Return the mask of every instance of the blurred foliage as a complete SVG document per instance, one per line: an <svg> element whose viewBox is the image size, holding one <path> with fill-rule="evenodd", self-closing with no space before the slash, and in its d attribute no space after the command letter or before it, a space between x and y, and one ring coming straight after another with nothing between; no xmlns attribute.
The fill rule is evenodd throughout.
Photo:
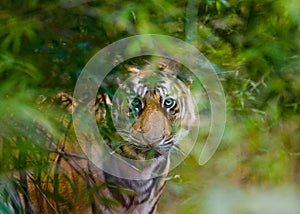
<svg viewBox="0 0 300 214"><path fill-rule="evenodd" d="M202 167L197 165L201 144L205 140L205 136L200 136L198 144L188 159L171 174L181 174L181 179L170 180L168 188L160 204L159 213L260 213L254 206L258 206L272 213L282 213L271 208L279 205L278 211L286 207L286 213L297 213L299 206L293 202L300 194L290 190L300 183L300 116L299 112L300 78L300 2L296 0L287 1L279 0L205 0L193 1L153 0L145 2L96 0L38 1L19 1L1 0L0 5L0 94L1 98L0 113L0 172L1 180L0 207L1 213L11 213L15 210L21 210L18 200L11 186L5 184L7 180L13 181L12 172L22 172L26 169L43 170L49 163L44 154L48 152L44 145L48 142L62 139L66 129L56 118L61 118L62 114L52 98L60 91L72 91L82 68L97 51L115 41L133 35L145 33L155 33L169 35L185 40L189 38L188 26L194 21L197 33L192 43L214 64L226 93L228 112L227 126L222 143L218 151L208 164ZM186 9L191 1L196 7L197 20L192 20L188 13L194 12ZM274 186L289 187L284 190L275 189L275 196L271 197ZM292 199L286 203L287 198ZM234 199L238 199L235 205Z"/></svg>

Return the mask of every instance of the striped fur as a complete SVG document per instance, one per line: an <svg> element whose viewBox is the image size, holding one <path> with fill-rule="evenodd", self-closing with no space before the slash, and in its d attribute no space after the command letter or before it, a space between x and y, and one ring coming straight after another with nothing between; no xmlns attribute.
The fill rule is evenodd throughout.
<svg viewBox="0 0 300 214"><path fill-rule="evenodd" d="M166 65L155 67L149 65L140 70L135 69L129 80L118 86L126 92L127 100L129 107L123 104L122 96L114 101L105 93L97 96L95 108L97 122L108 132L105 138L112 150L127 158L138 160L143 160L151 158L157 158L156 162L144 171L149 174L149 179L139 180L129 180L111 175L102 171L87 159L77 144L69 142L77 142L71 135L63 142L50 142L48 162L52 165L44 170L28 170L15 175L21 184L20 196L26 213L75 213L134 214L146 214L155 213L156 207L165 185L165 177L169 167L168 155L164 156L168 159L159 159L160 155L168 154L170 150L176 147L179 139L183 136L178 137L175 128L183 124L187 126L193 121L193 106L188 87L182 81L178 79L176 74ZM115 128L124 140L118 142L118 146L108 141L112 132L110 125L105 125L105 121L110 118L110 108L113 116L121 125ZM65 108L72 110L69 104L72 101L75 107L77 101L67 94L61 92L58 96ZM129 125L122 122L125 117L132 117ZM158 169L166 174L157 176L152 176ZM66 125L72 122L67 120Z"/></svg>

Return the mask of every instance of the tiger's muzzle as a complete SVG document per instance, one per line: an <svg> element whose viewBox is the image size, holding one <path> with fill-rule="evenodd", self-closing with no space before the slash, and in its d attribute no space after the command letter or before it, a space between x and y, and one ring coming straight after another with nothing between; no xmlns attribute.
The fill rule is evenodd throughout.
<svg viewBox="0 0 300 214"><path fill-rule="evenodd" d="M167 114L160 104L159 98L155 97L147 97L145 102L145 106L142 112L137 121L133 124L132 129L132 134L136 137L140 138L142 146L156 147L164 145L164 144L168 138L169 140L171 136L172 126Z"/></svg>

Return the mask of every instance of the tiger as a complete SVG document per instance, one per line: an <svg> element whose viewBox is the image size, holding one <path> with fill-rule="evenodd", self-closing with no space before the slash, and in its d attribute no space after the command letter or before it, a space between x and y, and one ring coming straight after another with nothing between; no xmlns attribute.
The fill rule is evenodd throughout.
<svg viewBox="0 0 300 214"><path fill-rule="evenodd" d="M140 179L130 179L114 175L100 168L88 158L77 143L67 143L67 141L76 141L74 136L69 138L62 143L58 142L50 144L49 157L50 167L39 173L29 170L18 176L22 187L20 195L25 213L97 213L112 214L116 213L133 214L148 214L156 212L157 206L166 184L168 173L171 167L171 154L183 152L179 144L184 137L189 135L189 131L198 121L196 109L190 89L192 83L191 75L187 75L180 64L172 60L159 58L140 67L129 65L125 66L128 73L124 82L117 76L112 76L113 81L108 81L106 89L118 88L112 93L104 89L100 90L96 98L91 102L94 106L95 116L100 132L104 137L110 151L130 160L141 161L154 160L144 171L146 175ZM76 102L80 102L67 93L61 92L57 96L66 110L74 113L76 106ZM130 173L128 169L111 164L110 167L122 173ZM70 127L72 120L64 120L65 126Z"/></svg>

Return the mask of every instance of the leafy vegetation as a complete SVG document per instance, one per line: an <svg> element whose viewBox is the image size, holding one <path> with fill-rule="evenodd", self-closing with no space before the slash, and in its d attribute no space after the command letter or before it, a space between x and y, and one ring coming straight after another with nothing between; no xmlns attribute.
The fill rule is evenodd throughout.
<svg viewBox="0 0 300 214"><path fill-rule="evenodd" d="M264 213L298 213L299 207L294 201L300 197L297 188L300 181L300 58L300 3L296 0L287 1L279 0L206 0L192 1L154 0L142 2L122 1L76 1L15 1L3 0L0 4L0 94L1 98L0 113L0 207L1 213L10 213L22 211L12 186L18 179L12 174L19 171L19 176L28 169L42 172L50 162L45 157L48 152L45 144L63 140L67 130L67 126L56 119L66 117L54 100L56 93L73 91L77 79L83 67L97 51L115 41L133 35L147 33L155 33L173 36L191 42L212 62L224 87L227 101L227 125L221 145L214 157L204 166L200 166L196 163L206 136L199 136L199 141L192 153L170 176L180 174L171 180L159 208L159 213L262 213L255 206L261 207ZM195 20L188 14L196 12ZM197 7L187 7L191 3ZM12 181L11 185L6 181Z"/></svg>

